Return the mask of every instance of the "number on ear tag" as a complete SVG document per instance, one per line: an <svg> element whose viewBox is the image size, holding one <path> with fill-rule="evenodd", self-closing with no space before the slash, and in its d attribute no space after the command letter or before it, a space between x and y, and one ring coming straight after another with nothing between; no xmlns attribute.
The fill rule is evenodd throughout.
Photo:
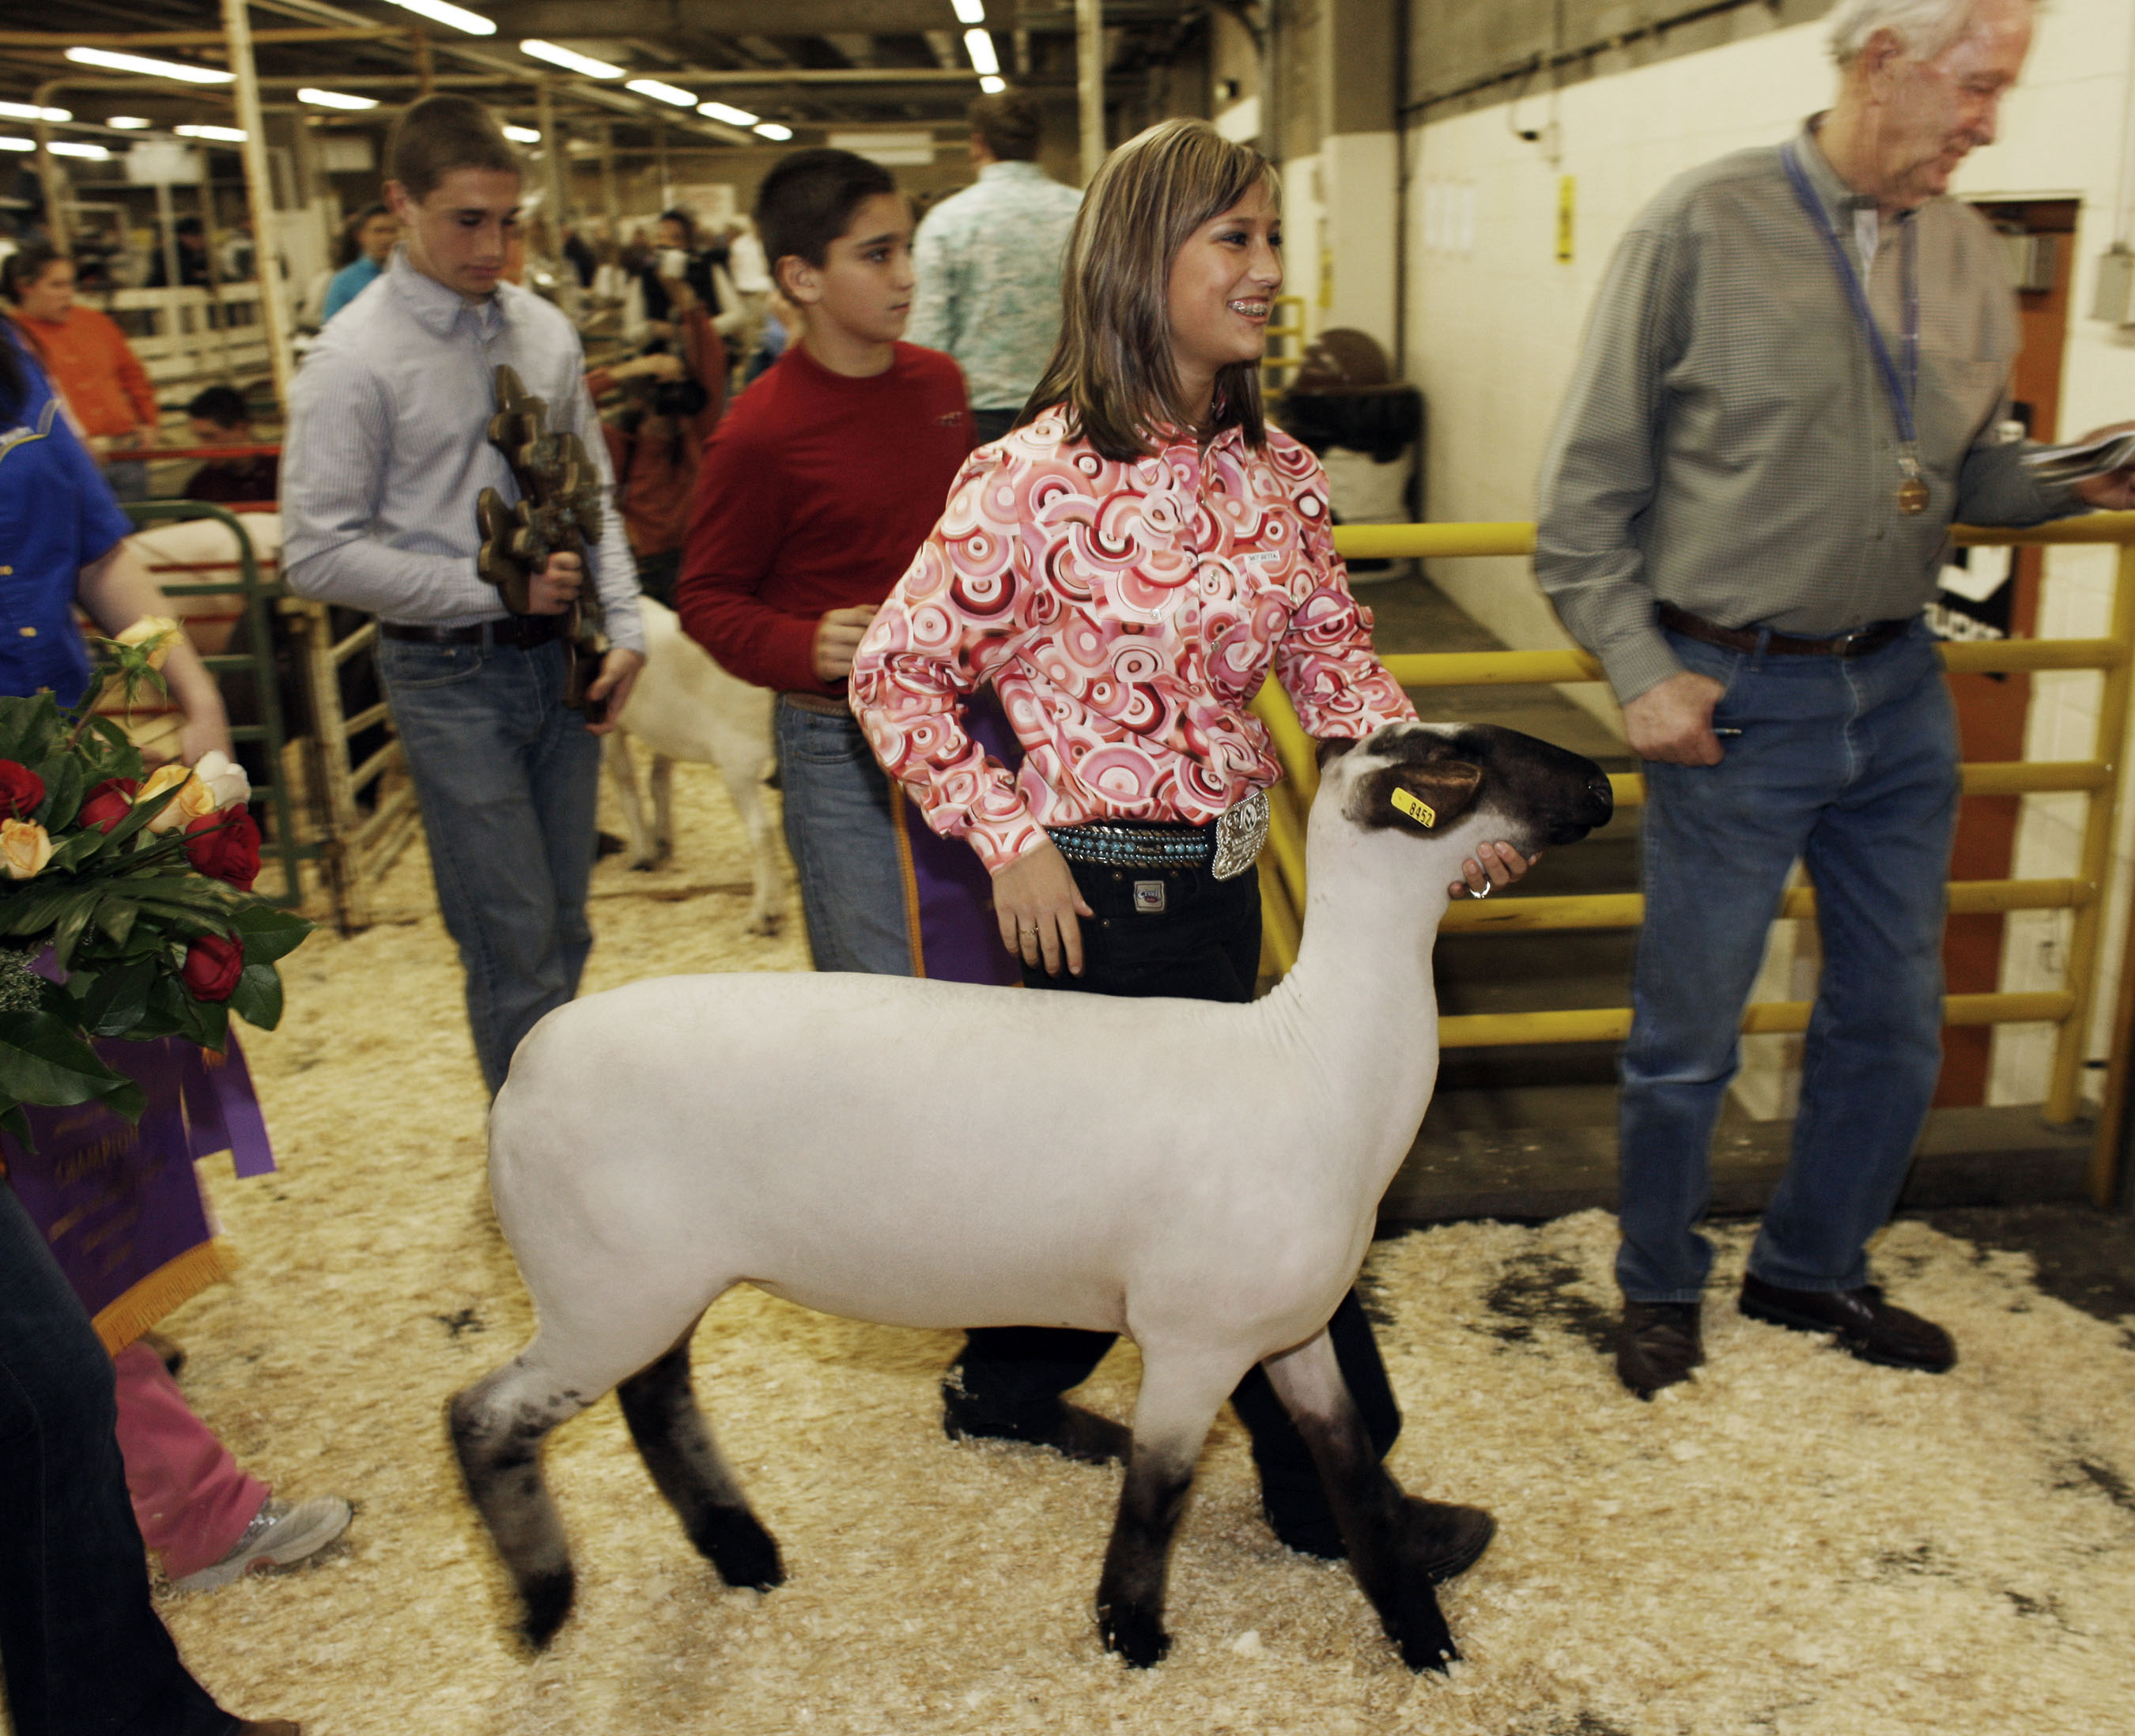
<svg viewBox="0 0 2135 1736"><path fill-rule="evenodd" d="M1406 790L1397 787L1392 793L1391 799L1395 808L1414 820L1425 829L1435 828L1437 816L1435 809Z"/></svg>

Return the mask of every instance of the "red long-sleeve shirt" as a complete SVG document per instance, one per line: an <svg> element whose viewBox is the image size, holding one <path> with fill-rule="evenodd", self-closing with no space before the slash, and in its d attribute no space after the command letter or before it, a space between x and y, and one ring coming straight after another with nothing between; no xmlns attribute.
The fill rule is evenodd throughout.
<svg viewBox="0 0 2135 1736"><path fill-rule="evenodd" d="M813 671L813 639L821 616L835 609L882 603L936 524L973 440L961 373L946 355L899 342L889 370L866 379L838 375L795 346L732 404L704 451L676 591L683 628L732 674L761 686L838 694L844 684L821 684Z"/></svg>
<svg viewBox="0 0 2135 1736"><path fill-rule="evenodd" d="M60 322L17 315L17 323L86 433L94 438L124 436L140 425L154 429L160 417L152 384L117 324L100 311L76 303Z"/></svg>

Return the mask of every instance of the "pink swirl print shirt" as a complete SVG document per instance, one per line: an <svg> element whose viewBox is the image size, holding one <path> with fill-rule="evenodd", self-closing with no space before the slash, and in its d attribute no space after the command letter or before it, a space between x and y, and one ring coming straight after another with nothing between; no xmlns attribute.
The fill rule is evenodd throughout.
<svg viewBox="0 0 2135 1736"><path fill-rule="evenodd" d="M1265 728L1247 708L1271 665L1310 735L1353 738L1415 712L1370 648L1370 614L1353 600L1330 539L1324 474L1308 448L1273 428L1258 454L1229 429L1204 451L1189 440L1133 462L1111 462L1069 438L1056 410L971 456L951 491L945 513L876 617L851 670L851 703L881 763L913 791L935 832L967 839L996 873L1039 843L1044 829L1109 820L1206 823L1281 776ZM961 698L990 680L1027 754L1019 776L985 756L960 725Z"/></svg>

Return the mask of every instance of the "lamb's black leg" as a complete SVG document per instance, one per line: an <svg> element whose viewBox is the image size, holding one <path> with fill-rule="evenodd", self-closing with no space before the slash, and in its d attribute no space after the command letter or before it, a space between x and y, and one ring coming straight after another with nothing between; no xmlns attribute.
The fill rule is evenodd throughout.
<svg viewBox="0 0 2135 1736"><path fill-rule="evenodd" d="M679 1516L690 1539L729 1585L767 1590L783 1584L784 1575L776 1541L751 1511L735 1478L717 1449L693 1395L688 1333L664 1356L618 1385L618 1396L630 1432L656 1485Z"/></svg>
<svg viewBox="0 0 2135 1736"><path fill-rule="evenodd" d="M521 1632L535 1651L545 1648L569 1613L574 1596L574 1576L562 1522L542 1473L541 1453L546 1434L584 1405L581 1395L559 1388L523 1356L455 1395L448 1406L449 1427L467 1487L516 1584L523 1607Z"/></svg>
<svg viewBox="0 0 2135 1736"><path fill-rule="evenodd" d="M1341 1530L1355 1576L1411 1669L1440 1671L1459 1656L1435 1597L1435 1584L1470 1565L1489 1541L1494 1523L1481 1511L1416 1501L1405 1496L1382 1464L1342 1378L1324 1332L1307 1344L1264 1365L1315 1461Z"/></svg>
<svg viewBox="0 0 2135 1736"><path fill-rule="evenodd" d="M1132 1453L1097 1593L1097 1618L1105 1645L1134 1668L1150 1668L1166 1655L1171 1641L1162 1623L1169 1551L1192 1482L1194 1458L1145 1443L1137 1437Z"/></svg>

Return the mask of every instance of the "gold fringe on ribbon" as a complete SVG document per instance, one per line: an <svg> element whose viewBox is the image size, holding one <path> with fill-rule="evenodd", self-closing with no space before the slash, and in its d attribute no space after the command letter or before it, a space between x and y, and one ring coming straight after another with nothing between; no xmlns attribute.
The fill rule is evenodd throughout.
<svg viewBox="0 0 2135 1736"><path fill-rule="evenodd" d="M108 1352L114 1356L159 1321L211 1285L230 1278L236 1269L236 1255L219 1239L211 1239L183 1252L134 1284L94 1316L93 1325Z"/></svg>

